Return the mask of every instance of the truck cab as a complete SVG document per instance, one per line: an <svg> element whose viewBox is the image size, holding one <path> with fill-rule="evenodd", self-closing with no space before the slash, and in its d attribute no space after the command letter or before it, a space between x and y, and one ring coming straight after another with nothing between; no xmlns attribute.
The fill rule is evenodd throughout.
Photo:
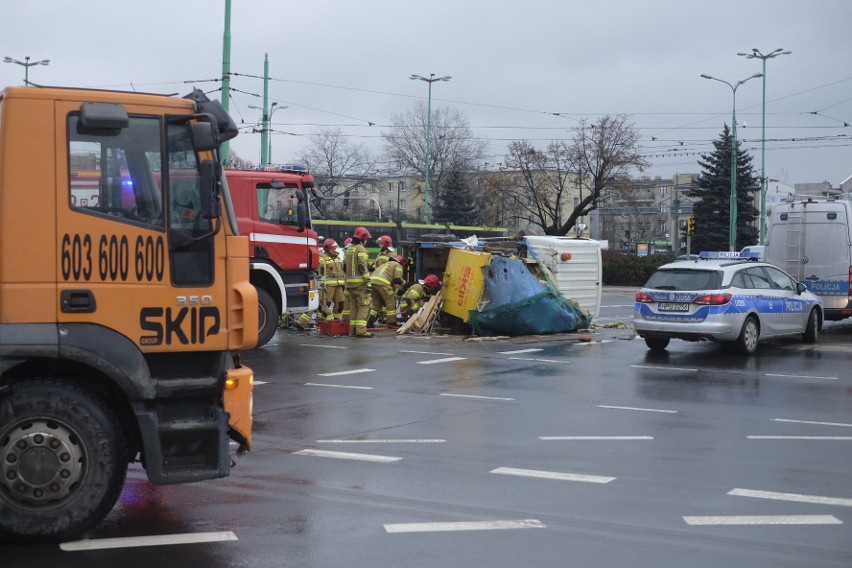
<svg viewBox="0 0 852 568"><path fill-rule="evenodd" d="M187 98L124 92L55 88L16 87L0 92L0 537L16 540L54 540L78 536L108 513L121 492L129 462L141 461L152 484L184 483L227 476L230 470L229 434L246 449L251 443L251 370L241 366L234 352L253 347L257 339L257 295L248 278L248 239L238 235L220 165L219 144L237 130L220 105L197 92Z"/></svg>
<svg viewBox="0 0 852 568"><path fill-rule="evenodd" d="M269 167L264 170L226 170L226 176L233 201L240 233L249 237L251 283L258 289L259 321L258 347L266 344L276 332L280 314L297 314L317 310L319 303L318 285L319 251L317 232L312 229L308 194L313 187L313 178L304 167L298 166Z"/></svg>

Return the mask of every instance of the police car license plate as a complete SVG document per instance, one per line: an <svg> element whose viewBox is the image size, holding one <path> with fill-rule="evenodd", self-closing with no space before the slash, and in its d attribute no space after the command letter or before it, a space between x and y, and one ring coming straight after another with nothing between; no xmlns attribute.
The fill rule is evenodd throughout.
<svg viewBox="0 0 852 568"><path fill-rule="evenodd" d="M689 303L673 302L660 302L658 305L658 310L668 312L689 312Z"/></svg>

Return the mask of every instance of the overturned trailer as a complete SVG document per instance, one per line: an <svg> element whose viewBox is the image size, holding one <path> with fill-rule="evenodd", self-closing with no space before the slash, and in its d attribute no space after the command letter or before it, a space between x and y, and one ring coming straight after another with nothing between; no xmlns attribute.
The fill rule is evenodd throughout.
<svg viewBox="0 0 852 568"><path fill-rule="evenodd" d="M520 335L562 333L588 328L593 318L597 316L600 300L600 248L594 240L541 237L532 240L512 241L417 243L416 254L418 278L432 272L442 277L443 290L441 310L452 327L468 330L477 335ZM572 253L567 247L580 248L581 254ZM583 302L571 297L575 292Z"/></svg>

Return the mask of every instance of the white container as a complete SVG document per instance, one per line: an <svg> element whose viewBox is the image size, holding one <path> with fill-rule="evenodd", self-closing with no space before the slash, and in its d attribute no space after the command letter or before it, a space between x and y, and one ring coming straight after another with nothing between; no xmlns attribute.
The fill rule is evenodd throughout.
<svg viewBox="0 0 852 568"><path fill-rule="evenodd" d="M601 245L599 241L589 239L554 236L525 236L524 240L527 244L530 251L530 255L546 266L553 274L557 288L564 297L575 302L595 319L599 316L602 287L602 272Z"/></svg>

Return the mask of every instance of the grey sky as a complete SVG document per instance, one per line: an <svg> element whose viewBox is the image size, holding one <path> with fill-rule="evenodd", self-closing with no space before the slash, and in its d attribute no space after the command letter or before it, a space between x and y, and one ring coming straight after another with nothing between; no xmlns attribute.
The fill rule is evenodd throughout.
<svg viewBox="0 0 852 568"><path fill-rule="evenodd" d="M264 53L270 54L270 100L288 108L274 112L273 162L293 162L307 135L320 126L338 127L355 142L378 149L384 125L427 94L427 84L407 79L412 74L452 75L452 81L433 86L433 106L451 106L466 114L475 133L490 142L488 163L502 162L509 141L524 138L543 148L550 139L567 138L579 119L610 113L629 113L641 134L643 151L654 166L646 174L664 176L699 171L696 161L731 119L732 93L728 85L699 78L702 72L733 83L761 71L760 61L735 56L756 47L765 53L781 47L794 53L767 61L767 176L791 183L829 181L835 186L852 174L852 125L852 84L851 2L847 0L688 0L506 1L313 0L308 2L232 0L232 97L231 110L236 120L255 125L260 119L261 96ZM103 87L186 94L193 85L214 92L221 77L224 0L149 1L135 4L114 0L0 0L0 56L52 60L49 66L30 67L30 80L38 84ZM755 78L737 89L738 134L752 152L757 173L760 167L761 80ZM242 157L259 162L260 135L244 132L231 145ZM0 87L23 83L24 67L0 63Z"/></svg>

